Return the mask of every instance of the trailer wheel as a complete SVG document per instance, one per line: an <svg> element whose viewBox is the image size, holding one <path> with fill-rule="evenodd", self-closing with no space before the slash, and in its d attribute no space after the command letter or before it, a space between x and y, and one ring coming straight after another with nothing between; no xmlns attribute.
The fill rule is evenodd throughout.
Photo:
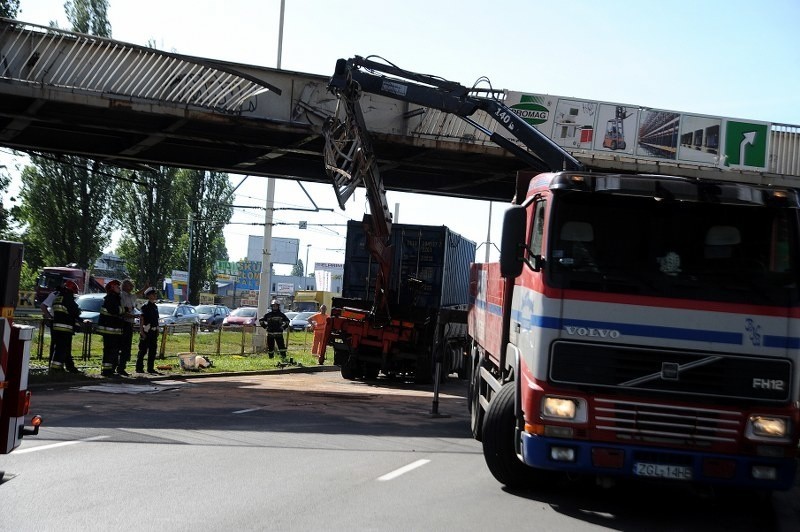
<svg viewBox="0 0 800 532"><path fill-rule="evenodd" d="M536 473L534 469L524 464L516 454L514 442L516 423L514 411L515 387L513 381L504 385L491 401L484 421L483 440L483 451L485 460L492 475L501 483L510 488L518 488L531 487L536 479Z"/></svg>
<svg viewBox="0 0 800 532"><path fill-rule="evenodd" d="M472 373L468 389L468 403L470 414L470 427L474 439L478 441L482 441L482 434L484 419L484 413L480 403L481 387L480 366L477 360L471 363L471 371Z"/></svg>

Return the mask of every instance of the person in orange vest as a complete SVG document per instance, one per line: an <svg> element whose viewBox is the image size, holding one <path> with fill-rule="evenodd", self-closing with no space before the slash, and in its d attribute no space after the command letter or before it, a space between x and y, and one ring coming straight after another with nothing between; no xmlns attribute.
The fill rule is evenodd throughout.
<svg viewBox="0 0 800 532"><path fill-rule="evenodd" d="M318 364L320 365L324 364L326 345L323 343L326 323L328 317L326 313L327 308L324 304L320 306L318 313L311 316L307 319L312 325L314 334L311 353L317 357Z"/></svg>

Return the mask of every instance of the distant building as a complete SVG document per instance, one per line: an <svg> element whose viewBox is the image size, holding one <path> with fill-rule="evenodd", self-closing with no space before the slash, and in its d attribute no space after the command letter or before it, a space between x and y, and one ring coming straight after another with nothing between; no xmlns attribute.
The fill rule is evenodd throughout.
<svg viewBox="0 0 800 532"><path fill-rule="evenodd" d="M104 285L106 281L113 279L122 280L128 277L128 273L125 266L125 260L116 255L111 253L103 253L95 262L92 268L92 274L100 283Z"/></svg>

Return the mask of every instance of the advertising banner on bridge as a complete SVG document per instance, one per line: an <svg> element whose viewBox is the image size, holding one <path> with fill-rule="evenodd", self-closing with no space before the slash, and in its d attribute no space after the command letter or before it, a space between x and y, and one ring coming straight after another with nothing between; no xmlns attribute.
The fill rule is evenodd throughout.
<svg viewBox="0 0 800 532"><path fill-rule="evenodd" d="M509 92L505 102L520 116L558 144L572 152L595 152L635 158L689 163L728 169L767 170L769 135L771 124L757 121L744 121L711 116L652 109L640 106L517 92Z"/></svg>

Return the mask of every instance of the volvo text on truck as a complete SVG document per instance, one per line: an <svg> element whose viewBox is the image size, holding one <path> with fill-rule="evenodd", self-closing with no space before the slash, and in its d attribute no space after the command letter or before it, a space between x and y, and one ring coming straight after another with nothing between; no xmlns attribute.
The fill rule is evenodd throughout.
<svg viewBox="0 0 800 532"><path fill-rule="evenodd" d="M363 91L455 114L481 130L470 116L479 111L494 119L514 141L487 129L486 136L530 165L532 171L519 173L515 196L505 218L499 263L473 265L470 283L469 340L469 404L473 436L482 441L487 467L500 482L511 487L526 487L546 479L545 470L592 474L602 478L637 477L765 489L788 489L794 483L800 419L800 299L798 269L800 230L800 196L796 189L713 179L592 173L499 101L477 95L454 83L358 57L339 61L330 86L346 109L344 120L334 120L327 132L326 164L337 188L359 185L351 176L362 176L369 192L375 162L357 101ZM370 203L371 209L381 208L381 199ZM379 199L384 190L373 187Z"/></svg>

